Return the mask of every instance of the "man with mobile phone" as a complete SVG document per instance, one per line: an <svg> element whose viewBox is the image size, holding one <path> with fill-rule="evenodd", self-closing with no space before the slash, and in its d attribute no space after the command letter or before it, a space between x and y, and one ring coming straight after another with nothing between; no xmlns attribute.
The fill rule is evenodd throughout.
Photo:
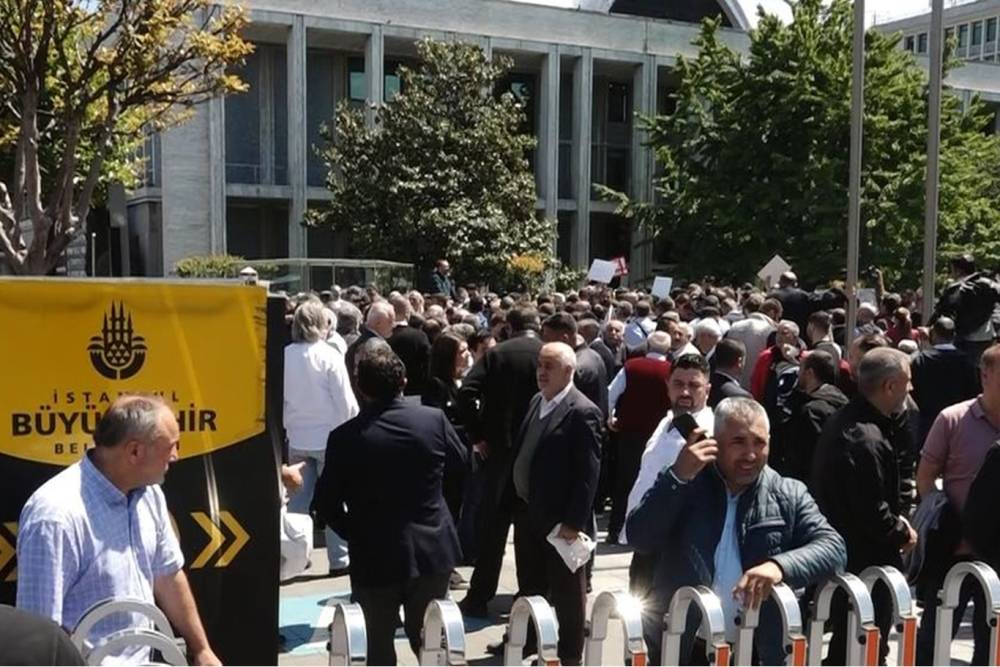
<svg viewBox="0 0 1000 667"><path fill-rule="evenodd" d="M701 428L693 430L673 462L665 468L628 517L626 525L631 545L655 555L656 569L652 593L644 600L643 625L651 664L659 664L663 614L679 587L703 585L711 587L722 602L728 640L736 640L736 618L741 608L760 608L776 584L783 582L795 589L820 582L845 568L846 544L821 513L802 482L781 476L766 465L769 451L769 420L763 407L749 398L727 398L717 406L714 416L714 439ZM776 606L763 607L754 645L760 664L783 664L785 657L781 618ZM697 624L689 622L682 640L681 664L689 664L695 647Z"/></svg>
<svg viewBox="0 0 1000 667"><path fill-rule="evenodd" d="M672 465L690 433L697 429L710 436L713 428L713 414L707 403L710 387L709 381L710 371L708 362L699 354L687 354L678 358L671 369L667 388L672 408L660 422L647 443L641 459L639 472L628 496L626 516L637 506L644 495L653 485L661 471ZM652 584L652 576L655 560L651 554L636 550L630 568L630 589L634 595L642 596L647 593ZM619 537L621 544L632 544L628 537L627 530L622 530Z"/></svg>

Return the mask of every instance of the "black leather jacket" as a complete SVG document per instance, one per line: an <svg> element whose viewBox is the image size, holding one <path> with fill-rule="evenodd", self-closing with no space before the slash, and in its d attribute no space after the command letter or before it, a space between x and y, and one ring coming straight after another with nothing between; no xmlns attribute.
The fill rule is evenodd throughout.
<svg viewBox="0 0 1000 667"><path fill-rule="evenodd" d="M655 553L657 557L653 599L647 601L644 613L644 634L652 656L659 653L662 630L662 616L677 589L689 585L711 585L714 577L714 554L722 533L726 513L727 497L724 482L714 465L709 466L687 484L678 482L669 469L664 471L626 520L629 543L641 551ZM840 535L831 527L802 483L782 476L766 466L753 486L744 491L737 504L738 539L744 571L768 560L776 562L782 570L784 583L796 589L820 582L843 570L846 563L846 546ZM756 646L761 664L783 664L785 659L778 609L769 603L762 608ZM700 618L700 612L692 605L682 646L682 663L689 653Z"/></svg>

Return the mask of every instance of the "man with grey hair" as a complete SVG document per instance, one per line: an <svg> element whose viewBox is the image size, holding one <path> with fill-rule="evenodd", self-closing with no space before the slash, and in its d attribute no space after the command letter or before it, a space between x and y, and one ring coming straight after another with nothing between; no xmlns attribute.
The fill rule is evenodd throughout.
<svg viewBox="0 0 1000 667"><path fill-rule="evenodd" d="M628 542L657 556L653 591L644 602L643 625L651 664L659 664L663 614L677 589L684 586L710 586L722 603L727 639L735 641L741 609L761 607L775 584L784 583L795 589L817 583L841 571L846 561L844 541L825 519L802 483L782 476L766 465L769 451L769 420L763 407L750 398L726 398L716 406L712 439L703 427L692 430L676 459L663 471L627 519ZM761 664L781 664L785 659L781 617L775 606L762 608L755 646ZM691 664L697 626L689 616L682 642L680 664Z"/></svg>
<svg viewBox="0 0 1000 667"><path fill-rule="evenodd" d="M574 350L564 342L546 343L539 352L536 376L539 392L532 399L512 453L513 465L508 490L513 501L515 555L520 595L544 595L555 608L559 627L558 656L564 665L579 665L582 661L585 634L586 568L582 565L572 572L548 538L573 543L585 532L593 539L592 509L599 474L602 413L573 383L577 360Z"/></svg>
<svg viewBox="0 0 1000 667"><path fill-rule="evenodd" d="M209 646L183 566L184 558L170 519L164 494L160 488L170 464L178 459L180 432L176 418L160 398L133 395L117 399L102 416L93 435L94 447L78 462L58 473L34 492L21 512L17 545L18 566L17 607L51 619L70 632L93 605L108 598L134 598L159 607L182 636L195 665L222 664ZM88 640L94 642L115 632L135 627L132 614L118 614L97 625ZM147 665L151 655L147 647L130 647L111 657L127 662Z"/></svg>
<svg viewBox="0 0 1000 667"><path fill-rule="evenodd" d="M893 416L902 410L910 390L910 359L904 352L881 346L866 353L858 365L858 395L829 419L817 444L810 485L822 511L848 543L848 571L857 574L871 565L902 568L902 554L916 546L917 534L906 518L900 491L900 462L909 441ZM844 664L846 640L846 600L839 596L834 599L833 623L834 632L829 655L830 664ZM882 633L881 656L883 661L888 651L887 639L892 621L892 603L887 590L878 586L873 594L876 621Z"/></svg>
<svg viewBox="0 0 1000 667"><path fill-rule="evenodd" d="M367 313L364 327L361 331L360 335L349 347L345 356L345 361L351 381L351 387L357 394L356 377L356 357L359 348L373 338L387 340L391 336L396 319L395 310L389 302L383 300L379 300L372 303Z"/></svg>
<svg viewBox="0 0 1000 667"><path fill-rule="evenodd" d="M302 477L302 487L290 497L288 507L289 512L307 514L317 480L324 470L327 439L331 431L358 414L359 408L350 381L343 355L326 343L328 322L325 310L318 299L304 301L293 314L292 341L284 350L283 421L288 443L290 465L298 468ZM349 563L346 542L331 530L326 530L326 545L330 573L336 575L345 573Z"/></svg>

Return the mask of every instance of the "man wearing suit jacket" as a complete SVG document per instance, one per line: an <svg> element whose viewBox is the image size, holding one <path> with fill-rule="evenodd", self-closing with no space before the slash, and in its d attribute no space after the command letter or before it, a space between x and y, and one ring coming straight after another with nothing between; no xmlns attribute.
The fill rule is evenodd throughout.
<svg viewBox="0 0 1000 667"><path fill-rule="evenodd" d="M559 626L558 655L564 665L581 665L584 643L586 586L585 566L571 571L546 537L557 528L557 538L572 543L583 532L591 529L591 517L599 471L599 449L602 420L601 410L572 385L578 359L570 346L559 342L546 344L539 354L537 377L539 392L532 400L517 441L508 491L514 496L514 541L519 585L522 595L544 595L555 608Z"/></svg>
<svg viewBox="0 0 1000 667"><path fill-rule="evenodd" d="M465 447L441 410L407 403L401 399L406 380L404 363L384 345L358 355L358 387L364 407L358 416L337 428L329 436L324 471L318 483L312 507L317 516L347 540L352 562L350 573L352 600L361 606L366 622L369 664L396 665L394 638L400 604L405 609L405 628L412 650L418 652L424 611L431 600L447 598L451 570L462 561L459 540L442 491L446 479L463 477L467 462Z"/></svg>
<svg viewBox="0 0 1000 667"><path fill-rule="evenodd" d="M512 521L510 503L501 502L509 480L512 444L527 412L531 397L537 392L536 369L542 343L537 334L540 325L537 312L532 309L514 308L507 314L511 338L488 351L467 374L458 393L457 408L477 455L482 458L485 489L476 520L478 547L475 566L468 593L460 605L465 616L488 617L487 605L496 593L510 526Z"/></svg>
<svg viewBox="0 0 1000 667"><path fill-rule="evenodd" d="M940 317L930 329L930 341L933 347L914 355L911 362L913 397L919 407L920 423L919 444L922 445L936 418L944 408L974 398L980 391L978 373L972 358L964 351L955 346L955 322L947 317Z"/></svg>
<svg viewBox="0 0 1000 667"><path fill-rule="evenodd" d="M751 394L740 386L740 380L745 362L746 349L743 343L737 340L723 339L716 344L714 354L715 369L710 378L711 389L708 400L708 406L714 409L725 398L735 397L752 398Z"/></svg>

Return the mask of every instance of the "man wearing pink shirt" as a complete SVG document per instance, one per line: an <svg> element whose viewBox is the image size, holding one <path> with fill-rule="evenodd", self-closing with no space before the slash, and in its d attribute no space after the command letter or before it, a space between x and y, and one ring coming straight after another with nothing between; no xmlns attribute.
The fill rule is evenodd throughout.
<svg viewBox="0 0 1000 667"><path fill-rule="evenodd" d="M991 446L1000 439L1000 345L994 344L984 352L980 360L980 372L983 391L978 397L952 405L941 412L930 429L922 450L917 476L918 491L922 498L933 492L937 478L942 478L944 492L957 515L962 516L970 488ZM986 664L989 646L989 629L986 623L983 595L970 586L963 585L955 618L954 634L969 602L975 602L974 626L975 648L972 664ZM935 601L929 598L918 640L917 664L932 664ZM972 560L974 555L964 539L956 548L953 561Z"/></svg>

